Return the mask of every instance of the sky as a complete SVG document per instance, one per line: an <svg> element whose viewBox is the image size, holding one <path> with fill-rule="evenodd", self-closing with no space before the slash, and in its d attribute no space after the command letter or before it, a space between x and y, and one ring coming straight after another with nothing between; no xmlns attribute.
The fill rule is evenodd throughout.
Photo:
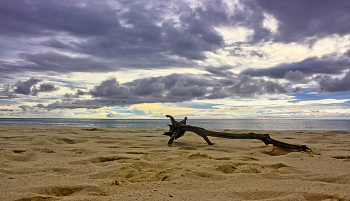
<svg viewBox="0 0 350 201"><path fill-rule="evenodd" d="M275 0L172 0L98 0L0 0L0 118L52 118L163 119L168 114L180 119L186 116L192 119L206 118L253 119L294 118L335 119L350 119L350 1L346 0Z"/></svg>

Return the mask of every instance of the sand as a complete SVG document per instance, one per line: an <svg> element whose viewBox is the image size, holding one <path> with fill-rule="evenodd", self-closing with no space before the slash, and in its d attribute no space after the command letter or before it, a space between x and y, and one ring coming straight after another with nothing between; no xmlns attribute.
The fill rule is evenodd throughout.
<svg viewBox="0 0 350 201"><path fill-rule="evenodd" d="M293 152L265 145L259 140L244 139L240 140L209 137L215 145L207 145L203 139L194 133L188 132L181 138L175 141L172 147L167 146L168 136L161 135L167 130L157 129L113 129L31 126L0 126L0 201L12 200L28 201L39 200L350 200L350 131L253 131L257 133L269 133L273 139L295 144L305 144L313 150L309 152ZM225 130L223 132L246 133L251 131Z"/></svg>

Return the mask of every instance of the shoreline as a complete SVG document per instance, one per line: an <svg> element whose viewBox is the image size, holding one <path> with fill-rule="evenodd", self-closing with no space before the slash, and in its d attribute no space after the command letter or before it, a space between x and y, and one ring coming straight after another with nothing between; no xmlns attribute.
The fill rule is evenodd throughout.
<svg viewBox="0 0 350 201"><path fill-rule="evenodd" d="M184 136L174 142L172 147L167 146L168 136L161 135L169 129L132 129L50 126L0 125L0 200L150 200L254 200L258 199L275 200L316 200L337 199L350 200L350 146L349 131L288 130L284 131L254 131L258 133L269 133L273 139L296 144L306 144L313 152L291 152L267 145L258 140L242 139L228 139L209 137L215 145L207 145L202 137L187 131ZM240 130L226 129L225 132L246 133L254 130ZM225 129L213 129L221 132Z"/></svg>
<svg viewBox="0 0 350 201"><path fill-rule="evenodd" d="M209 130L214 129L231 129L262 130L277 130L281 131L290 130L334 130L350 131L350 120L308 119L276 119L272 121L265 119L237 119L233 120L225 119L188 119L188 125L201 127ZM85 127L110 128L131 128L152 129L168 129L169 119L91 119L69 119L63 118L59 119L39 118L24 118L19 120L13 119L9 119L5 120L0 118L0 125L13 125L42 126L62 126Z"/></svg>

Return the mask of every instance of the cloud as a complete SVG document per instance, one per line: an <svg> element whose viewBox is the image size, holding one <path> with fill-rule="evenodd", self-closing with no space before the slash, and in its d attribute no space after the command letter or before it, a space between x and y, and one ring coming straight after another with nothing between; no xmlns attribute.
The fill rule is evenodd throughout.
<svg viewBox="0 0 350 201"><path fill-rule="evenodd" d="M41 79L33 78L33 77L23 82L19 80L13 85L7 84L3 85L2 90L0 90L0 99L10 99L17 98L16 94L29 95L35 96L39 93L44 92L53 92L58 90L60 89L53 84L51 83L44 83L40 84L37 88L37 83L42 81Z"/></svg>
<svg viewBox="0 0 350 201"><path fill-rule="evenodd" d="M23 105L19 105L21 106L17 106L23 110L23 112L25 112L32 107L24 105Z"/></svg>
<svg viewBox="0 0 350 201"><path fill-rule="evenodd" d="M327 55L320 57L311 57L303 60L299 62L287 63L283 63L269 68L257 69L247 69L242 71L241 74L245 75L249 75L253 77L260 77L265 76L275 78L283 78L287 75L285 74L291 71L303 73L306 76L317 74L341 74L345 70L349 68L349 64L350 60L349 58L343 55L339 56L331 55Z"/></svg>
<svg viewBox="0 0 350 201"><path fill-rule="evenodd" d="M132 87L133 89L132 88L133 93L139 96L146 96L161 97L163 92L166 91L166 82L165 84L162 80L162 77L153 77L149 78L139 79L132 81L134 82L127 83L125 84Z"/></svg>
<svg viewBox="0 0 350 201"><path fill-rule="evenodd" d="M231 76L230 78L218 79L211 78L205 75L185 74L172 74L167 76L154 77L138 79L126 83L120 84L116 78L110 78L95 86L87 92L78 91L74 94L65 94L63 99L47 105L41 104L37 105L37 107L49 110L58 109L69 109L86 108L90 109L104 107L130 105L144 103L164 103L181 102L195 100L199 100L223 98L229 97L234 98L253 97L264 94L273 94L294 93L295 89L292 89L291 84L283 84L273 81L267 81L263 79L255 79L249 76ZM81 99L79 95L91 95L90 99L85 98Z"/></svg>
<svg viewBox="0 0 350 201"><path fill-rule="evenodd" d="M44 53L29 53L22 53L19 55L22 60L12 63L8 63L3 66L3 71L7 73L23 72L27 71L38 72L57 72L61 73L80 72L107 72L112 69L109 62L103 61L89 57L73 57L53 52L46 52Z"/></svg>
<svg viewBox="0 0 350 201"><path fill-rule="evenodd" d="M119 82L115 79L117 78L111 78L104 81L99 85L95 86L90 92L90 94L94 97L107 97L122 98L126 98L130 95L128 89L125 88L119 85Z"/></svg>
<svg viewBox="0 0 350 201"><path fill-rule="evenodd" d="M13 112L15 110L11 109L0 109L0 111L7 112Z"/></svg>
<svg viewBox="0 0 350 201"><path fill-rule="evenodd" d="M41 80L34 78L30 78L30 79L24 82L20 81L19 81L13 86L15 87L14 92L19 93L17 94L29 95L31 92L31 88L36 84L41 81Z"/></svg>
<svg viewBox="0 0 350 201"><path fill-rule="evenodd" d="M223 77L227 77L225 78L231 77L235 75L234 73L229 70L233 68L234 67L227 66L224 66L220 67L216 67L218 68L212 67L207 67L205 70L209 72L211 74L207 76L214 76Z"/></svg>
<svg viewBox="0 0 350 201"><path fill-rule="evenodd" d="M106 117L110 118L115 117L116 117L116 115L109 113L105 115L107 116Z"/></svg>
<svg viewBox="0 0 350 201"><path fill-rule="evenodd" d="M289 71L285 73L285 75L284 79L291 81L293 83L299 83L304 84L308 83L308 80L305 79L306 77L303 73L297 70L295 71Z"/></svg>
<svg viewBox="0 0 350 201"><path fill-rule="evenodd" d="M78 98L83 95L87 95L89 93L84 91L83 91L79 89L78 89L76 93L74 94L70 93L66 93L64 96L64 98L70 99L74 98Z"/></svg>
<svg viewBox="0 0 350 201"><path fill-rule="evenodd" d="M230 88L230 89L234 95L236 95L244 97L250 97L255 95L268 94L276 94L287 93L289 92L288 87L290 87L290 84L281 84L277 82L271 81L267 81L263 79L252 79L251 77L247 76L242 76L239 82Z"/></svg>
<svg viewBox="0 0 350 201"><path fill-rule="evenodd" d="M106 4L92 5L94 3L84 6L79 6L79 2L73 1L69 2L45 1L34 2L21 0L5 0L0 2L1 14L1 21L0 26L4 28L2 33L11 36L27 36L54 35L57 33L71 33L75 35L86 36L96 35L105 33L109 31L108 27L116 27L120 26L117 19L115 21L116 15L113 9L109 9Z"/></svg>
<svg viewBox="0 0 350 201"><path fill-rule="evenodd" d="M264 0L253 1L260 10L260 12L265 12L273 16L278 22L277 30L278 34L274 35L274 41L280 41L285 43L305 41L306 39L315 37L318 38L322 38L334 34L341 36L348 34L350 31L350 14L348 11L350 8L350 2L346 1L337 1L333 2L329 1L312 1L294 0L296 1L282 0L277 2L273 2ZM252 6L249 8L258 10ZM243 0L242 3L247 4Z"/></svg>
<svg viewBox="0 0 350 201"><path fill-rule="evenodd" d="M10 84L6 84L4 85L3 85L1 90L0 91L0 99L10 99L15 97L10 91Z"/></svg>
<svg viewBox="0 0 350 201"><path fill-rule="evenodd" d="M40 85L38 90L37 88L33 88L31 92L32 95L36 95L40 92L51 92L59 90L59 88L57 87L55 87L55 85L51 83L44 83Z"/></svg>
<svg viewBox="0 0 350 201"><path fill-rule="evenodd" d="M326 75L320 75L315 77L314 79L319 82L320 88L319 92L339 92L350 91L350 71L348 71L346 75L341 79L335 78L330 77L332 76Z"/></svg>
<svg viewBox="0 0 350 201"><path fill-rule="evenodd" d="M344 56L346 56L350 58L350 49L348 49L347 52L344 53Z"/></svg>
<svg viewBox="0 0 350 201"><path fill-rule="evenodd" d="M1 35L6 41L6 54L17 55L18 58L1 62L1 72L7 73L30 72L57 72L61 73L80 72L108 72L131 68L140 69L148 69L182 67L200 67L196 61L205 61L208 57L207 52L215 52L230 44L224 44L223 36L214 29L220 27L243 27L254 32L244 43L252 45L262 41L293 42L303 42L311 38L320 38L334 34L343 35L349 33L349 3L345 1L325 2L317 3L313 1L282 1L278 3L272 3L268 1L240 1L235 3L224 1L201 1L197 3L190 4L186 1L167 2L159 1L131 1L127 3L122 1L48 1L2 0L0 4L0 19ZM242 57L251 57L264 58L268 56L263 53L252 50L248 51L238 47L231 50L231 55ZM276 20L276 32L263 24L268 17ZM282 79L286 72L300 70L296 67L291 66L284 73L275 73ZM300 13L290 9L297 7Z"/></svg>
<svg viewBox="0 0 350 201"><path fill-rule="evenodd" d="M204 52L209 51L215 51L223 45L223 40L220 34L216 32L208 18L210 17L213 22L225 18L225 14L209 9L207 11L200 8L187 8L182 11L183 1L172 5L175 9L168 8L165 4L161 7L142 5L150 2L142 1L128 5L121 3L115 2L116 5L112 6L102 1L98 2L84 2L84 6L76 1L63 2L57 1L47 1L31 2L18 0L14 1L5 0L0 2L1 11L0 18L0 27L2 27L2 35L19 41L29 47L40 47L41 51L29 53L25 51L18 54L22 61L18 62L8 62L2 66L2 71L9 73L28 71L82 72L111 71L116 71L122 68L130 68L187 67L196 65L193 61L206 59ZM20 38L39 38L38 43L24 41ZM65 51L77 56L72 57L58 53L58 51Z"/></svg>

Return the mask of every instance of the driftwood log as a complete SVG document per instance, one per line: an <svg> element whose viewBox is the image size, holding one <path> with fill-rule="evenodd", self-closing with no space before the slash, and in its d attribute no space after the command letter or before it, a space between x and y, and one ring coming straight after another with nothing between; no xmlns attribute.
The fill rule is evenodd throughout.
<svg viewBox="0 0 350 201"><path fill-rule="evenodd" d="M282 142L272 139L269 134L257 134L252 132L243 134L226 133L211 131L196 126L186 125L187 116L181 121L176 121L170 114L165 116L170 118L172 124L168 124L170 130L162 135L170 136L170 140L168 142L168 146L172 146L173 141L183 136L186 131L190 131L195 133L204 138L204 139L210 146L214 144L209 140L208 136L224 138L235 139L257 139L263 141L267 145L272 144L272 145L287 149L300 150L300 151L311 150L305 145L296 145Z"/></svg>

